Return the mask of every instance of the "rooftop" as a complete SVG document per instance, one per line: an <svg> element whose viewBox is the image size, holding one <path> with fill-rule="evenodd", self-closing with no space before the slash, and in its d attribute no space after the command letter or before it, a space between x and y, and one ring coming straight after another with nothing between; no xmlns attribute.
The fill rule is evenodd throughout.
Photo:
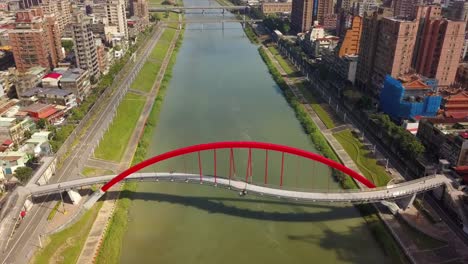
<svg viewBox="0 0 468 264"><path fill-rule="evenodd" d="M70 69L63 73L61 81L64 82L70 82L75 81L79 78L84 74L85 70L77 68L73 69Z"/></svg>
<svg viewBox="0 0 468 264"><path fill-rule="evenodd" d="M48 74L43 77L42 79L50 78L55 79L59 79L62 75L62 74L54 72L52 72Z"/></svg>

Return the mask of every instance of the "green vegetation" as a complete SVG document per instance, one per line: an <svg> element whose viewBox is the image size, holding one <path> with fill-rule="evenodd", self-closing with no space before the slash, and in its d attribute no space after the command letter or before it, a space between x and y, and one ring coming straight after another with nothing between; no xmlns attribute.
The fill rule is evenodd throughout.
<svg viewBox="0 0 468 264"><path fill-rule="evenodd" d="M94 156L98 158L115 161L119 162L126 148L128 140L129 140L133 132L145 103L145 97L136 94L128 93L124 98L117 109L117 113L109 129L105 134L98 147L95 151Z"/></svg>
<svg viewBox="0 0 468 264"><path fill-rule="evenodd" d="M391 121L389 116L384 114L375 114L371 116L371 120L375 121L378 126L392 138L392 145L395 144L398 150L401 150L403 155L409 158L415 159L421 156L425 152L425 148L422 144L417 137L414 136L402 127L397 125Z"/></svg>
<svg viewBox="0 0 468 264"><path fill-rule="evenodd" d="M152 88L163 61L167 53L176 30L171 28L166 28L155 47L139 73L130 87L133 89L149 92Z"/></svg>
<svg viewBox="0 0 468 264"><path fill-rule="evenodd" d="M306 81L299 83L295 84L301 91L308 101L311 106L322 121L328 128L334 128L335 126L334 121L330 117L328 113L324 110L314 95L305 87L308 85ZM296 72L293 65L283 57L275 46L269 46L268 49L274 56L277 61L289 77L295 77L301 74L297 70Z"/></svg>
<svg viewBox="0 0 468 264"><path fill-rule="evenodd" d="M127 228L128 215L128 211L131 205L131 197L132 193L136 190L137 183L133 182L127 182L123 184L121 193L113 214L105 233L103 241L97 257L95 263L119 263L122 245L122 239L124 235Z"/></svg>
<svg viewBox="0 0 468 264"><path fill-rule="evenodd" d="M131 204L131 194L136 188L136 183L125 183L114 213L109 226L107 230L100 250L95 263L118 263L120 259L122 240L127 227L128 211ZM165 75L163 79L156 99L146 123L145 128L132 161L132 165L142 161L146 156L148 146L154 129L158 123L159 115L167 88L172 75L172 70L176 60L177 53L181 45L183 37L183 32L182 30L177 41L169 63L167 67Z"/></svg>
<svg viewBox="0 0 468 264"><path fill-rule="evenodd" d="M33 172L32 168L28 167L18 167L15 171L15 176L18 180L24 184L30 179L33 173Z"/></svg>
<svg viewBox="0 0 468 264"><path fill-rule="evenodd" d="M74 44L72 40L62 40L61 43L62 47L64 48L67 53L72 51L73 49Z"/></svg>
<svg viewBox="0 0 468 264"><path fill-rule="evenodd" d="M377 186L385 186L391 178L386 172L384 167L378 164L376 159L372 158L372 154L370 150L367 150L363 144L352 134L350 130L345 130L334 134L335 137L354 161L366 178L370 180Z"/></svg>
<svg viewBox="0 0 468 264"><path fill-rule="evenodd" d="M55 205L54 207L49 214L47 218L48 221L52 220L57 212L60 210L58 209L61 204L61 201L58 201Z"/></svg>
<svg viewBox="0 0 468 264"><path fill-rule="evenodd" d="M247 23L244 27L244 31L246 35L250 41L250 42L254 44L258 44L259 42L257 37L255 33L253 28Z"/></svg>
<svg viewBox="0 0 468 264"><path fill-rule="evenodd" d="M319 117L326 127L330 129L335 127L335 123L328 112L326 111L317 98L318 96L312 92L312 91L307 88L310 84L308 84L305 80L304 82L296 84L296 85L307 100L310 105L314 111Z"/></svg>
<svg viewBox="0 0 468 264"><path fill-rule="evenodd" d="M276 15L269 15L263 20L263 24L271 31L278 30L284 34L287 34L290 30L290 24L288 20L285 20L281 18Z"/></svg>
<svg viewBox="0 0 468 264"><path fill-rule="evenodd" d="M297 100L289 89L289 88L279 72L273 64L268 56L261 46L258 50L261 56L268 68L270 73L275 81L282 90L286 99L293 109L305 132L313 143L316 149L324 156L337 162L341 162L318 128L312 120L304 106ZM333 173L334 177L339 181L343 188L355 188L356 186L355 182L349 177L344 176L341 172L334 170Z"/></svg>
<svg viewBox="0 0 468 264"><path fill-rule="evenodd" d="M110 175L115 174L115 173L109 170L97 168L85 167L82 172L83 175L87 177L92 177L106 175Z"/></svg>
<svg viewBox="0 0 468 264"><path fill-rule="evenodd" d="M103 75L94 89L93 87L91 94L77 107L71 110L71 114L68 120L72 123L77 123L82 120L100 96L108 87L113 90L117 87L111 87L114 80L123 68L125 73L124 67L131 56L137 49L150 36L153 31L153 27L150 27L140 34L141 41L129 48L129 50L124 57L115 62L111 67L106 75ZM69 124L58 128L54 126L49 126L52 132L50 144L51 144L53 151L57 151L73 131L76 125L72 124ZM59 158L63 159L67 157L67 154ZM59 160L59 165L62 163ZM91 122L89 122L89 126ZM78 137L77 141L79 141Z"/></svg>
<svg viewBox="0 0 468 264"><path fill-rule="evenodd" d="M297 71L295 70L293 65L288 61L284 59L275 46L269 46L268 48L270 52L274 55L275 58L286 73L289 77L293 77L297 76Z"/></svg>
<svg viewBox="0 0 468 264"><path fill-rule="evenodd" d="M96 205L84 214L81 219L71 226L64 230L50 236L48 244L41 250L37 254L34 259L34 263L38 264L59 263L76 263L90 230L99 211L103 203L99 201Z"/></svg>

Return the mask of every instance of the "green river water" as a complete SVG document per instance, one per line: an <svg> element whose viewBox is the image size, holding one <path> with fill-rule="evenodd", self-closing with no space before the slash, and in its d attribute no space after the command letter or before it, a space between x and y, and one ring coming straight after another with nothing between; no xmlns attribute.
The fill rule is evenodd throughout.
<svg viewBox="0 0 468 264"><path fill-rule="evenodd" d="M124 238L121 263L201 263L205 264L232 263L378 263L384 262L385 256L355 208L348 205L310 204L296 205L273 199L263 199L253 196L240 197L237 193L205 185L164 183L140 183L129 213L128 229ZM187 26L183 43L179 52L171 80L150 149L151 155L194 144L228 140L251 140L278 143L313 151L313 147L269 73L255 46L245 36L239 23L226 23L223 31L221 24L192 24ZM329 169L323 166L288 156L285 160L285 187L308 189L338 187L331 178ZM151 169L197 172L198 158L194 155L161 164ZM263 181L265 151L253 151L253 182ZM269 184L278 185L281 155L272 153L269 157ZM237 178L245 177L247 151L235 151ZM227 151L218 151L218 174L228 176L229 160ZM204 174L213 174L213 152L202 154ZM208 5L208 0L185 0L185 6Z"/></svg>

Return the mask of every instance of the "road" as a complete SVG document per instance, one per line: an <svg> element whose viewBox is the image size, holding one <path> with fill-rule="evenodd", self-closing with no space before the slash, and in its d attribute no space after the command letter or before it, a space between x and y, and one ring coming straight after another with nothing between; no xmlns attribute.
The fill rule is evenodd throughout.
<svg viewBox="0 0 468 264"><path fill-rule="evenodd" d="M74 149L68 159L66 159L62 167L58 173L51 178L50 182L57 182L77 177L79 173L82 169L86 160L90 157L111 121L118 105L128 89L131 83L143 65L154 46L157 42L163 31L160 26L154 32L150 39L139 51L138 58L129 72L123 79L110 98L98 113L94 121L82 137L79 144ZM44 227L46 223L46 218L53 206L53 202L43 202L34 206L25 218L9 242L7 250L1 253L2 263L27 263L36 249L39 245L39 237L44 231Z"/></svg>

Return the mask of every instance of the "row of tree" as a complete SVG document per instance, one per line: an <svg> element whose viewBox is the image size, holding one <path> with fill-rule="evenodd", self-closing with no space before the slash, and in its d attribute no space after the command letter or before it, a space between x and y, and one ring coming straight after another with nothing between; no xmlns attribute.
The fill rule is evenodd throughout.
<svg viewBox="0 0 468 264"><path fill-rule="evenodd" d="M406 130L402 127L397 125L392 121L388 115L384 114L373 114L371 117L380 128L392 138L392 145L396 144L397 149L401 150L402 154L408 158L415 159L419 158L425 152L425 148L418 138L413 135Z"/></svg>

